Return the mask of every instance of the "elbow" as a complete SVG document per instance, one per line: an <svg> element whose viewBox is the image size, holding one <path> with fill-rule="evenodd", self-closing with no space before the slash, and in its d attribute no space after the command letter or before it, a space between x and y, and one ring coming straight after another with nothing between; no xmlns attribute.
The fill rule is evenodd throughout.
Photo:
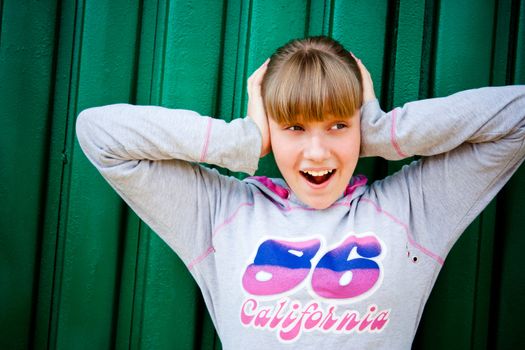
<svg viewBox="0 0 525 350"><path fill-rule="evenodd" d="M81 146L87 141L89 133L88 134L89 126L89 117L90 115L89 110L84 110L77 116L75 126L75 132L78 140Z"/></svg>
<svg viewBox="0 0 525 350"><path fill-rule="evenodd" d="M92 159L95 158L100 151L100 147L96 147L99 142L97 142L97 130L99 130L98 122L100 114L98 111L98 108L88 108L90 109L83 110L77 117L75 124L75 131L79 144L81 148L88 158Z"/></svg>
<svg viewBox="0 0 525 350"><path fill-rule="evenodd" d="M90 125L91 121L91 109L84 110L77 116L75 126L75 132L78 140L81 147L84 151L86 146L89 142L89 134L90 136L89 130L91 129Z"/></svg>
<svg viewBox="0 0 525 350"><path fill-rule="evenodd" d="M120 142L113 136L115 123L112 118L112 114L108 109L113 107L107 106L95 107L86 109L79 113L75 122L75 132L81 149L87 158L100 172L104 172L123 162L122 154L117 154L114 150L114 145Z"/></svg>
<svg viewBox="0 0 525 350"><path fill-rule="evenodd" d="M94 142L97 136L103 130L108 126L104 126L106 117L103 111L105 107L93 107L84 110L80 112L76 119L75 128L76 135L81 145L89 143Z"/></svg>
<svg viewBox="0 0 525 350"><path fill-rule="evenodd" d="M516 107L515 108L516 112L519 116L520 118L518 123L518 127L520 130L522 136L525 132L525 85L520 85L515 87L518 89L518 94L515 100Z"/></svg>
<svg viewBox="0 0 525 350"><path fill-rule="evenodd" d="M78 141L82 149L86 154L90 143L92 143L91 139L93 135L93 119L95 112L95 108L89 108L82 111L77 117L75 124L75 131Z"/></svg>

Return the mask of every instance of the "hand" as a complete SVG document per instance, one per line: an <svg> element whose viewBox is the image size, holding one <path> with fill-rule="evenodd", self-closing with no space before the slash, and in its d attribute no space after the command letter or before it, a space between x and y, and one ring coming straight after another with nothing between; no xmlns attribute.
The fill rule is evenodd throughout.
<svg viewBox="0 0 525 350"><path fill-rule="evenodd" d="M372 100L376 99L373 84L370 73L369 72L361 61L361 60L356 57L352 54L352 55L357 62L362 77L363 95L363 104Z"/></svg>
<svg viewBox="0 0 525 350"><path fill-rule="evenodd" d="M262 142L260 158L261 158L268 154L271 149L269 129L267 116L264 107L261 92L261 84L270 59L268 59L247 79L247 87L249 99L248 102L248 115L256 124L258 126L262 136Z"/></svg>

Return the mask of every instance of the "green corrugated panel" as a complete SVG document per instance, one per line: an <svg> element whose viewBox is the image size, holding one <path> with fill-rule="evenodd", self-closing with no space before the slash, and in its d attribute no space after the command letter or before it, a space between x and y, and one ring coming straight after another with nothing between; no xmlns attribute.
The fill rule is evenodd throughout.
<svg viewBox="0 0 525 350"><path fill-rule="evenodd" d="M423 336L418 343L422 349L460 349L473 348L476 342L479 348L486 348L487 333L479 323L480 318L486 320L487 306L483 301L485 295L490 295L491 282L479 278L491 274L491 265L486 262L494 257L492 252L494 211L493 205L489 207L482 216L473 222L458 241L449 255L429 300L423 321L419 331ZM439 5L437 19L439 24L436 35L434 53L434 80L431 86L432 96L443 96L460 90L484 86L490 84L493 37L493 23L496 3L492 1L448 1L442 0ZM472 15L472 9L476 9L476 15Z"/></svg>
<svg viewBox="0 0 525 350"><path fill-rule="evenodd" d="M146 34L141 37L140 57L153 56L145 61L153 63L151 73L144 69L140 78L144 84L138 87L137 102L144 104L155 104L171 107L193 109L204 115L214 115L216 101L221 49L223 20L222 16L223 8L221 2L212 2L204 6L199 6L198 2L168 1L158 1L156 12L149 12L152 17L143 17L142 27L148 31L155 27L154 35ZM142 225L140 230L139 269L136 276L138 289L135 294L131 348L173 349L173 344L185 349L199 348L202 342L213 343L213 333L208 325L206 332L207 338L201 338L203 312L204 308L197 289L184 265L162 241L148 228Z"/></svg>
<svg viewBox="0 0 525 350"><path fill-rule="evenodd" d="M34 330L36 300L38 296L38 276L41 271L39 266L42 224L45 219L43 209L45 198L50 140L49 130L51 123L51 115L54 80L53 71L53 58L56 46L55 37L56 7L53 1L44 1L33 3L12 1L8 2L0 1L0 226L0 349L25 349L33 343L31 335Z"/></svg>
<svg viewBox="0 0 525 350"><path fill-rule="evenodd" d="M497 231L504 234L497 235L495 247L499 253L494 261L499 272L494 279L495 284L499 287L494 294L492 319L490 331L492 347L500 349L514 349L523 348L525 343L521 335L523 331L521 320L525 311L525 271L523 264L523 252L522 248L525 244L524 224L525 182L525 168L523 164L501 193L498 199ZM508 47L506 60L502 58L506 81L516 83L525 84L525 1L513 1L506 13L511 13L504 22L503 31L507 30L509 35L507 41Z"/></svg>
<svg viewBox="0 0 525 350"><path fill-rule="evenodd" d="M83 154L75 140L74 133L75 116L83 109L95 105L129 101L134 88L135 41L138 24L138 3L122 0L108 2L94 1L63 2L61 17L62 21L61 31L70 50L61 53L62 65L57 66L57 74L69 74L69 82L62 87L59 103L65 106L56 117L66 123L63 146L70 159L63 173L63 181L60 189L61 203L59 215L58 232L51 320L49 331L49 347L61 349L72 348L84 349L109 348L114 344L117 325L116 314L120 283L120 261L122 254L124 208L118 197L92 167Z"/></svg>
<svg viewBox="0 0 525 350"><path fill-rule="evenodd" d="M241 29L246 44L239 47L239 52L243 54L244 64L241 64L242 71L239 71L237 76L238 88L235 98L235 103L241 107L238 114L233 114L236 116L244 116L246 113L247 99L246 86L246 81L253 71L257 69L278 47L292 38L305 36L306 27L308 22L308 5L306 1L274 2L272 6L268 6L267 2L261 1L253 1L249 17L249 24ZM269 155L262 159L259 164L257 175L264 174L268 176L281 176L274 162L273 155Z"/></svg>
<svg viewBox="0 0 525 350"><path fill-rule="evenodd" d="M385 63L387 54L386 50L387 42L386 37L390 30L387 25L387 20L389 13L389 7L386 1L375 0L373 1L340 1L334 2L334 22L331 30L334 37L340 40L342 44L364 62L374 79L374 87L376 94L380 100L385 98L382 92L384 81ZM359 161L355 171L356 173L365 174L371 179L385 177L386 161L369 158L364 158ZM330 34L330 31L326 31L322 34Z"/></svg>
<svg viewBox="0 0 525 350"><path fill-rule="evenodd" d="M77 113L86 107L118 102L127 102L189 109L227 120L244 116L247 107L246 78L279 46L296 36L332 34L364 61L374 77L375 89L385 110L415 99L444 95L463 89L489 84L525 83L525 0L457 1L447 0L347 1L333 0L288 1L236 0L227 1L107 0L0 2L0 50L1 112L0 221L1 349L136 348L221 349L197 288L183 264L161 240L128 209L84 157L74 138L74 123ZM507 349L524 347L520 324L521 316L525 311L525 276L520 261L524 222L525 173L522 167L498 197L468 229L451 252L425 310L414 349ZM409 161L389 162L378 159L364 159L356 170L374 179L384 177ZM279 174L271 155L261 161L259 172L275 176Z"/></svg>

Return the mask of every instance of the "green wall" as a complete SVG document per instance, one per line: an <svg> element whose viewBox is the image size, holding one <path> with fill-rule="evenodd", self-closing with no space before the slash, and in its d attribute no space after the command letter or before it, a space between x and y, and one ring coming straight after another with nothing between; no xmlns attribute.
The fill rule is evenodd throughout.
<svg viewBox="0 0 525 350"><path fill-rule="evenodd" d="M371 73L384 110L414 99L445 95L467 88L525 82L525 0L400 0L394 1L364 0L211 1L153 0L0 0L0 349L208 349L221 348L198 291L185 267L160 239L127 208L85 158L74 138L74 119L83 108L110 103L127 102L189 109L228 120L244 116L246 109L246 79L275 49L292 38L320 34L332 34L364 61ZM525 245L525 166L521 167L499 196L469 228L449 256L427 306L413 347L417 349L525 349L522 320L525 309L525 266L520 248ZM366 158L357 169L374 180L398 169L403 163ZM272 159L268 157L261 162L260 173L278 175Z"/></svg>

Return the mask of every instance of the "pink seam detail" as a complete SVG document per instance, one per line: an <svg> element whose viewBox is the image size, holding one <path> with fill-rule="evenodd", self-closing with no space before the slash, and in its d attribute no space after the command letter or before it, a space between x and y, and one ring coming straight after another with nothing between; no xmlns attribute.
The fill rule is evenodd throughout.
<svg viewBox="0 0 525 350"><path fill-rule="evenodd" d="M383 210L376 204L372 201L363 197L361 201L369 202L375 207L378 212L383 213L389 217L404 228L407 233L407 236L411 244L419 249L442 265L445 261L440 257L431 252L414 241L409 232L408 227L399 220L389 213ZM234 213L216 228L212 233L211 238L215 237L219 232L229 224L232 223L242 207L251 206L255 204L247 202L248 203L243 203L236 209ZM211 254L215 252L215 248L211 245L200 255L188 264L188 269L191 270L194 266L198 264ZM278 209L284 212L288 212L296 210L313 211L317 209L297 206L293 207L288 205L289 206L283 207L277 206ZM352 201L348 200L343 202L333 204L331 207L339 207L337 206L349 207Z"/></svg>
<svg viewBox="0 0 525 350"><path fill-rule="evenodd" d="M203 260L210 254L215 252L215 248L212 246L210 246L205 252L193 260L192 260L188 266L188 270L189 268L191 270L195 265L199 263Z"/></svg>
<svg viewBox="0 0 525 350"><path fill-rule="evenodd" d="M247 202L241 204L230 217L225 220L224 222L217 226L213 232L212 231L211 238L212 238L222 229L232 222L239 212L242 207L249 206L253 206L254 203ZM206 249L204 253L203 253L193 260L188 264L188 269L191 270L195 265L199 263L203 260L210 254L215 252L215 248L212 245Z"/></svg>
<svg viewBox="0 0 525 350"><path fill-rule="evenodd" d="M208 123L207 127L205 140L203 148L201 154L200 158L200 162L204 162L206 158L207 154L208 146L210 138L212 125L212 118L208 118Z"/></svg>
<svg viewBox="0 0 525 350"><path fill-rule="evenodd" d="M247 202L241 204L229 218L228 218L222 223L212 232L211 237L215 237L218 233L221 230L233 221L239 212L242 207L249 206L253 206L254 203ZM215 252L215 249L212 244L211 246L207 248L204 252L193 260L188 264L188 269L190 270L196 265L205 259L209 255ZM312 211L317 210L313 208L295 207L287 206L286 208L278 207L281 211L304 210L308 211ZM345 203L334 204L333 206L348 206L351 202L343 202Z"/></svg>
<svg viewBox="0 0 525 350"><path fill-rule="evenodd" d="M399 145L396 140L396 110L398 109L394 109L393 111L392 109L392 117L391 138L391 142L397 154L403 158L409 157L408 156L404 154L401 150Z"/></svg>
<svg viewBox="0 0 525 350"><path fill-rule="evenodd" d="M289 191L283 187L276 184L269 178L265 176L253 176L249 177L256 180L267 187L269 189L283 199L289 199ZM368 180L364 175L359 174L352 178L352 181L347 186L344 193L344 196L351 195L357 188L366 184Z"/></svg>
<svg viewBox="0 0 525 350"><path fill-rule="evenodd" d="M438 255L427 249L415 241L407 225L393 215L386 211L381 208L378 204L371 200L367 198L361 198L361 201L367 202L373 205L377 211L384 214L392 220L404 228L407 235L408 241L409 239L410 244L414 246L428 256L433 259L441 265L445 264L444 263L444 259Z"/></svg>

